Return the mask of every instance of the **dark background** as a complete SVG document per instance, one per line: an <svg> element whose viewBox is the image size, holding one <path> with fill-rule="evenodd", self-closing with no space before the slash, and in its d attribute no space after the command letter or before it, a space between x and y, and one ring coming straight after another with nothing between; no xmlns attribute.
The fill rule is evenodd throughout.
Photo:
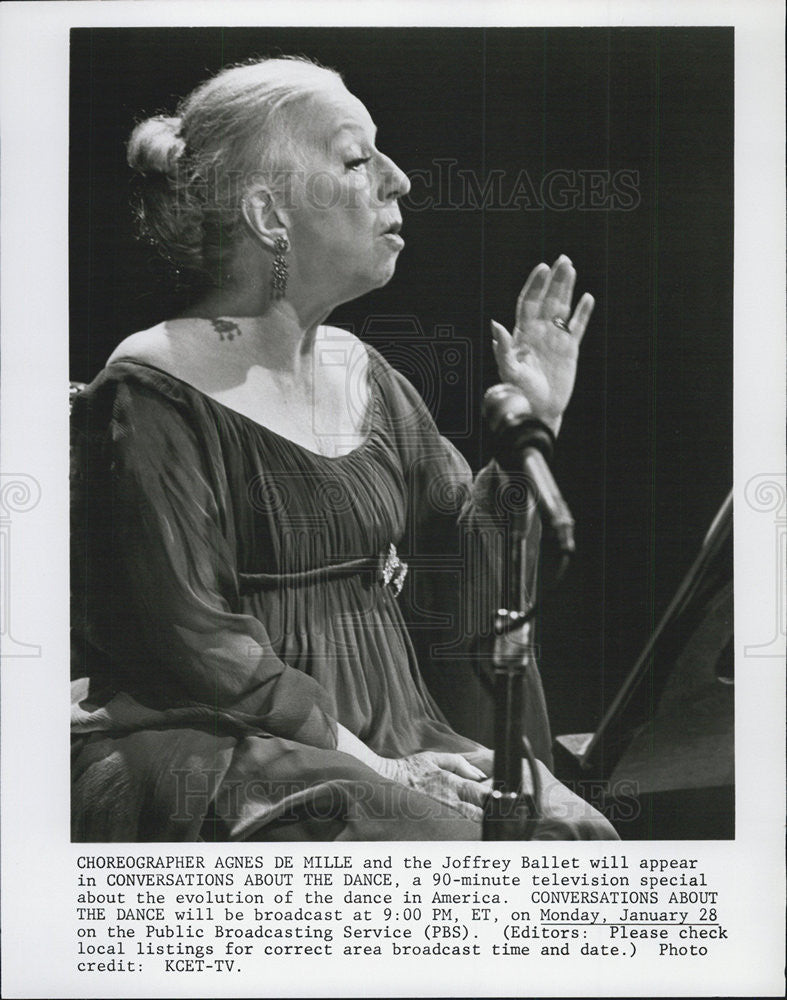
<svg viewBox="0 0 787 1000"><path fill-rule="evenodd" d="M173 114L178 98L223 66L253 56L302 53L341 71L349 88L367 104L379 128L378 145L408 171L438 171L437 161L449 159L481 179L500 170L503 201L511 198L521 170L534 188L506 207L463 200L461 183L427 185L420 173L403 208L407 244L390 285L339 309L332 319L367 334L420 388L444 430L477 469L489 456L479 417L483 389L497 380L489 344L489 317L511 326L516 295L531 266L566 251L578 269L578 291L590 290L598 303L583 345L577 388L564 423L553 468L577 521L578 553L557 597L546 597L539 621L540 661L555 733L592 730L682 578L732 482L733 31L722 28L574 29L183 29L77 29L72 32L71 109L71 378L90 381L119 339L176 313L184 298L150 248L134 239L124 144L135 121L161 111ZM554 171L638 171L637 204L616 207L603 189L594 208L588 195L563 211L539 197L543 176ZM380 341L376 331L392 322L368 322L375 316L399 316L400 341ZM446 358L445 333L461 350Z"/></svg>

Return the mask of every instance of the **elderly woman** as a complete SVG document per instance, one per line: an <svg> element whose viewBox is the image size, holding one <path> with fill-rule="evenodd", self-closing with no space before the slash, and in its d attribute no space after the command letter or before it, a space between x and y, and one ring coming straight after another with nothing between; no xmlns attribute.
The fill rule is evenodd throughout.
<svg viewBox="0 0 787 1000"><path fill-rule="evenodd" d="M395 547L473 529L494 517L490 466L474 484L463 458L438 433L419 395L374 350L324 321L335 307L391 280L403 244L398 200L410 190L407 177L375 144L375 123L336 73L303 60L272 59L227 69L192 92L174 118L155 117L137 126L128 145L129 164L140 174L143 230L201 289L191 309L123 341L74 407L74 586L76 654L72 808L75 840L478 839L492 761L491 751L452 730L424 684L397 598L403 572ZM533 413L557 430L573 387L578 345L594 304L587 294L571 312L575 273L568 258L534 269L519 299L514 334L492 325L500 376L524 390ZM556 782L542 765L546 817L540 837L606 838L616 834L601 816ZM541 688L531 679L538 710Z"/></svg>

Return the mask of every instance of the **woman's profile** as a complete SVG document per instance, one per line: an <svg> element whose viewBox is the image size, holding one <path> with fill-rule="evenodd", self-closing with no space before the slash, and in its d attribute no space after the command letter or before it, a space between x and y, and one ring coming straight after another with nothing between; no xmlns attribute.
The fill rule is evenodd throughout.
<svg viewBox="0 0 787 1000"><path fill-rule="evenodd" d="M194 286L193 302L178 315L123 340L73 407L73 592L74 596L73 839L81 841L479 839L492 762L490 749L452 729L424 682L399 600L410 552L461 536L481 539L496 522L497 468L493 462L474 479L465 461L439 432L416 390L370 347L327 321L334 308L392 280L404 241L400 201L410 188L406 174L377 145L373 117L333 71L302 59L276 58L230 67L191 92L174 115L141 121L128 142L128 160L138 179L140 224L145 235ZM567 256L533 269L518 299L513 331L493 322L494 351L501 379L522 391L533 415L557 433L573 389L578 349L594 305L587 293L573 305L575 271ZM545 839L616 837L606 819L556 781L541 764L546 814L538 835ZM547 724L536 668L528 678L536 745ZM482 543L463 584L470 593L495 565Z"/></svg>

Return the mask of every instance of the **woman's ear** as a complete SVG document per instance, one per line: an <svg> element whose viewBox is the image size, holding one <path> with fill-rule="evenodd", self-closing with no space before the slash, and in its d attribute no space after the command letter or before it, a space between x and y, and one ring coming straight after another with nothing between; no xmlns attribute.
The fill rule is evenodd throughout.
<svg viewBox="0 0 787 1000"><path fill-rule="evenodd" d="M287 230L275 207L273 198L266 188L259 187L248 191L244 196L241 202L241 212L246 226L251 235L259 242L270 250L274 250L277 238L287 237Z"/></svg>

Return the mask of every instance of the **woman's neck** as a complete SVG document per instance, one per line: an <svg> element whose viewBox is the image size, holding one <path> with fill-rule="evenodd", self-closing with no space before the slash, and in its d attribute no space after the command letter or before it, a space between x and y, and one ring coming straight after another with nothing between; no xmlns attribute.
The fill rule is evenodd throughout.
<svg viewBox="0 0 787 1000"><path fill-rule="evenodd" d="M313 308L298 310L293 302L286 298L260 302L252 296L229 294L227 290L216 289L210 291L193 305L180 313L177 319L202 319L212 322L219 335L223 331L232 342L232 350L238 360L242 357L250 365L261 365L268 369L294 373L311 366L318 327L327 317L330 310Z"/></svg>

